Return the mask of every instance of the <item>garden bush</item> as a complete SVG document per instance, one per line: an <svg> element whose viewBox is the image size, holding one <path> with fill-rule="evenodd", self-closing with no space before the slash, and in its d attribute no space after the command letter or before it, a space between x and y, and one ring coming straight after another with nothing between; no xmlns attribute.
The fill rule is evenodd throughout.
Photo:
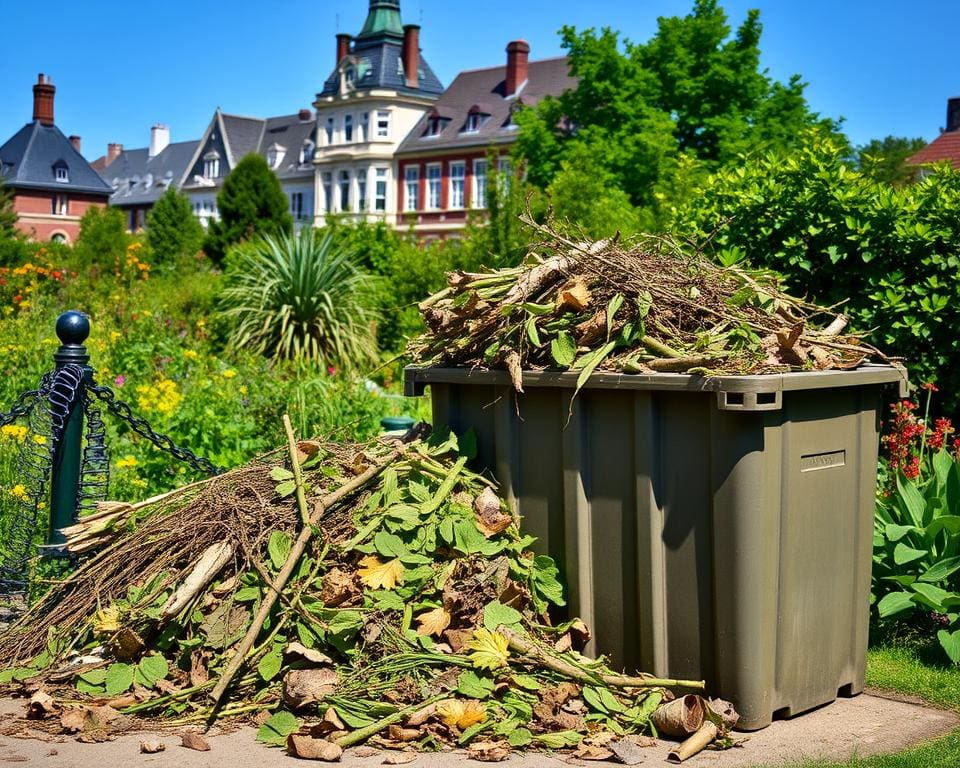
<svg viewBox="0 0 960 768"><path fill-rule="evenodd" d="M672 229L679 235L698 238L707 251L729 264L745 257L754 265L770 267L784 274L790 291L827 305L840 304L861 330L874 329L869 340L887 352L905 358L916 381L936 381L949 395L943 403L954 414L960 406L960 368L954 362L960 355L960 282L956 278L960 262L960 173L943 166L916 183L897 188L870 179L849 167L845 145L811 131L799 151L745 157L740 164L714 173L701 191L672 213Z"/></svg>

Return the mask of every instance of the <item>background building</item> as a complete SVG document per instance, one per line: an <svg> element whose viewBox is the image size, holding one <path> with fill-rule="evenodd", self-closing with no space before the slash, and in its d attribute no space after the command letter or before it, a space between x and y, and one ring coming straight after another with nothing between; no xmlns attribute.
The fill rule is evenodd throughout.
<svg viewBox="0 0 960 768"><path fill-rule="evenodd" d="M82 216L90 207L104 207L112 191L80 153L80 137L74 135L67 138L54 123L55 86L41 73L34 87L33 119L0 147L0 173L6 186L13 190L13 203L19 229L34 239L73 242L79 232L79 223Z"/></svg>
<svg viewBox="0 0 960 768"><path fill-rule="evenodd" d="M942 133L928 145L907 159L907 165L917 166L921 175L925 172L920 166L945 161L949 162L954 169L960 168L960 97L954 97L947 100L946 125Z"/></svg>
<svg viewBox="0 0 960 768"><path fill-rule="evenodd" d="M522 106L533 107L546 95L558 96L566 90L576 87L576 80L570 76L567 57L529 62L529 43L517 39L506 46L507 57L505 66L461 72L401 144L396 154L398 183L396 217L397 226L412 226L416 232L426 237L444 236L464 228L470 210L486 208L488 149L495 148L501 169L510 161L504 155L516 139L515 112Z"/></svg>
<svg viewBox="0 0 960 768"><path fill-rule="evenodd" d="M347 214L356 219L392 219L396 209L394 153L401 142L443 91L442 85L421 54L419 44L420 26L402 25L398 0L370 0L368 16L361 32L355 37L345 34L336 35L336 65L316 99L318 141L315 158L316 225L321 227L327 214Z"/></svg>

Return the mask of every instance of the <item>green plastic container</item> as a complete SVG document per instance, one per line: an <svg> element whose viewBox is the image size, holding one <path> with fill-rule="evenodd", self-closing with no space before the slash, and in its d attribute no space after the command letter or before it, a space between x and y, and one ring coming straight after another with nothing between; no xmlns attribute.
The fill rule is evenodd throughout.
<svg viewBox="0 0 960 768"><path fill-rule="evenodd" d="M766 727L774 717L789 717L863 689L867 642L874 503L881 391L894 385L905 395L905 372L890 366L868 365L855 370L709 378L676 374L594 374L574 399L576 373L525 372L523 396L515 397L506 372L442 368L405 370L406 395L419 395L430 385L434 424L462 432L472 427L478 436L479 464L491 470L526 528L560 564L567 583L571 614L582 616L594 633L590 651L608 654L616 664L662 676L706 679L710 693L734 701L746 731Z"/></svg>

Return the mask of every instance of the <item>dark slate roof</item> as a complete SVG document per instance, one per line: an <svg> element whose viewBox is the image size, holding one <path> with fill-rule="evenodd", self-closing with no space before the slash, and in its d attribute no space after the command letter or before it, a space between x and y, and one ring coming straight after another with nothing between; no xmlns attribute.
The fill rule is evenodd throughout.
<svg viewBox="0 0 960 768"><path fill-rule="evenodd" d="M953 169L960 168L960 130L942 133L928 145L907 159L906 163L910 165L921 165L944 161L949 161Z"/></svg>
<svg viewBox="0 0 960 768"><path fill-rule="evenodd" d="M150 159L148 148L125 150L108 166L100 171L101 177L115 189L110 199L110 204L116 206L128 206L153 203L162 196L171 185L177 186L197 146L197 141L171 143L154 157Z"/></svg>
<svg viewBox="0 0 960 768"><path fill-rule="evenodd" d="M401 45L390 42L378 41L370 44L356 39L350 57L357 73L353 88L360 91L381 88L385 88L411 94L417 94L427 96L437 96L443 92L442 84L422 55L419 59L418 76L418 89L407 88L403 71L401 53ZM337 66L325 82L323 89L317 96L321 97L338 95L340 86L340 72Z"/></svg>
<svg viewBox="0 0 960 768"><path fill-rule="evenodd" d="M258 153L266 158L270 148L274 143L282 146L285 152L278 168L273 169L281 180L300 177L312 179L314 174L312 159L302 164L300 161L301 151L307 141L311 142L316 148L316 119L312 112L309 121L301 121L298 114L267 119Z"/></svg>
<svg viewBox="0 0 960 768"><path fill-rule="evenodd" d="M37 120L25 126L0 147L0 171L6 184L11 187L80 192L108 196L112 191L58 128L53 125L44 125ZM67 166L69 182L56 182L54 167L61 164Z"/></svg>
<svg viewBox="0 0 960 768"><path fill-rule="evenodd" d="M558 96L565 91L576 87L577 80L569 74L568 59L564 57L528 62L528 81L515 96L509 98L505 97L505 66L461 72L437 101L433 109L423 116L399 147L397 154L420 153L436 149L485 146L514 142L516 129L506 127L515 104L532 107L547 95ZM475 105L480 113L488 115L477 132L463 133L468 114ZM438 136L423 136L433 113L447 121Z"/></svg>
<svg viewBox="0 0 960 768"><path fill-rule="evenodd" d="M264 127L266 121L260 118L247 117L234 115L222 114L223 127L230 155L230 163L231 169L241 159L249 154L257 152L262 139Z"/></svg>

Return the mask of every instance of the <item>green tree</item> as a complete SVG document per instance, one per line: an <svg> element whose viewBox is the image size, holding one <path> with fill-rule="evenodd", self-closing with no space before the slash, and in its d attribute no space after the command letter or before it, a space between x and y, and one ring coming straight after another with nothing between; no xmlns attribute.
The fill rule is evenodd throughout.
<svg viewBox="0 0 960 768"><path fill-rule="evenodd" d="M272 357L304 359L318 364L350 369L361 368L373 363L377 359L375 278L359 268L353 253L333 247L332 238L306 226L298 235L261 236L236 245L229 252L221 303L222 314L230 327L229 342L234 349L247 348Z"/></svg>
<svg viewBox="0 0 960 768"><path fill-rule="evenodd" d="M671 228L685 237L697 237L721 262L732 263L744 258L754 265L773 268L785 275L789 290L824 305L841 304L857 329L874 329L867 341L907 361L914 381L937 381L942 388L948 409L960 410L960 342L955 329L960 326L960 282L955 278L960 267L960 173L945 164L919 182L897 188L870 178L851 167L847 146L812 131L801 135L803 146L793 151L769 152L749 158L735 168L720 169L675 215Z"/></svg>
<svg viewBox="0 0 960 768"><path fill-rule="evenodd" d="M205 253L216 262L222 261L231 245L262 235L278 236L291 233L293 224L287 199L276 176L261 156L251 153L242 159L227 177L217 199L220 220L211 222L204 246Z"/></svg>
<svg viewBox="0 0 960 768"><path fill-rule="evenodd" d="M855 158L858 169L873 180L898 186L914 180L917 170L905 163L908 158L926 146L927 142L921 138L912 138L888 136L882 139L874 139L856 149Z"/></svg>
<svg viewBox="0 0 960 768"><path fill-rule="evenodd" d="M13 203L13 190L6 186L1 176L0 178L0 239L10 239L16 237L18 233L16 226L17 216L14 210Z"/></svg>
<svg viewBox="0 0 960 768"><path fill-rule="evenodd" d="M675 186L668 177L679 167L678 156L683 154L714 170L758 149L792 147L805 128L816 126L828 132L836 131L836 124L811 112L803 95L804 85L797 75L784 84L773 80L759 67L761 26L758 12L751 10L734 35L717 0L697 0L688 16L659 18L657 32L649 42L638 44L623 40L612 29L578 31L570 26L561 29L562 43L570 58L571 74L578 79L578 87L557 98L545 98L535 109L520 111L517 151L527 162L530 182L545 190L570 154L587 151L634 206L663 207L662 195Z"/></svg>
<svg viewBox="0 0 960 768"><path fill-rule="evenodd" d="M96 265L102 268L117 270L123 265L128 245L135 239L128 234L126 217L123 211L118 208L108 207L90 207L81 218L79 234L73 250L79 263L86 265Z"/></svg>
<svg viewBox="0 0 960 768"><path fill-rule="evenodd" d="M146 240L156 263L171 263L182 256L193 256L200 250L204 237L203 228L193 214L188 199L171 187L159 199L148 214Z"/></svg>

